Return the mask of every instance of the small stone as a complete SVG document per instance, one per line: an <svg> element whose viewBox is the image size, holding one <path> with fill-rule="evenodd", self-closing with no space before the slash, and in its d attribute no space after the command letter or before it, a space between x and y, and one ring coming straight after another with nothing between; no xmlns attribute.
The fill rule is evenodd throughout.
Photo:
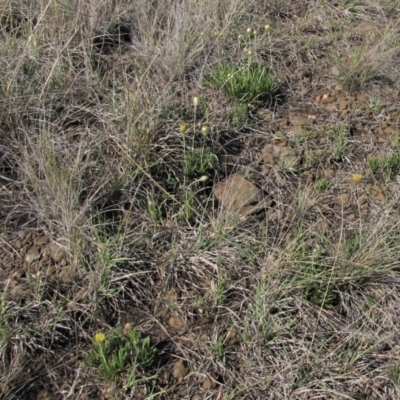
<svg viewBox="0 0 400 400"><path fill-rule="evenodd" d="M335 76L340 76L340 70L338 66L333 66L332 69L332 74Z"/></svg>
<svg viewBox="0 0 400 400"><path fill-rule="evenodd" d="M14 244L14 247L19 250L20 248L21 250L22 244L21 240L17 239Z"/></svg>
<svg viewBox="0 0 400 400"><path fill-rule="evenodd" d="M38 248L35 246L33 246L27 251L25 259L28 264L30 264L40 258L40 254Z"/></svg>
<svg viewBox="0 0 400 400"><path fill-rule="evenodd" d="M236 338L237 334L235 331L232 330L228 332L227 336L227 340L230 340Z"/></svg>
<svg viewBox="0 0 400 400"><path fill-rule="evenodd" d="M348 102L345 100L341 100L338 104L338 109L341 111L346 110L348 107Z"/></svg>
<svg viewBox="0 0 400 400"><path fill-rule="evenodd" d="M48 243L49 241L49 237L44 235L42 236L40 236L34 239L34 244L40 246Z"/></svg>
<svg viewBox="0 0 400 400"><path fill-rule="evenodd" d="M350 196L349 194L345 193L339 195L338 196L335 201L336 204L340 206L344 206L349 204Z"/></svg>
<svg viewBox="0 0 400 400"><path fill-rule="evenodd" d="M12 278L13 279L17 281L21 279L25 274L26 273L22 270L18 270L13 273Z"/></svg>
<svg viewBox="0 0 400 400"><path fill-rule="evenodd" d="M218 200L223 208L232 211L236 211L242 214L250 213L258 208L259 203L263 200L262 192L253 184L240 175L238 174L233 174L225 181L220 182L215 185L213 191L215 196Z"/></svg>
<svg viewBox="0 0 400 400"><path fill-rule="evenodd" d="M189 370L188 369L185 365L185 363L183 359L179 359L175 364L172 371L172 375L176 380L177 378L178 383L182 382L184 378L188 375Z"/></svg>
<svg viewBox="0 0 400 400"><path fill-rule="evenodd" d="M367 197L364 195L362 195L358 200L358 204L361 205L365 204L367 201Z"/></svg>
<svg viewBox="0 0 400 400"><path fill-rule="evenodd" d="M179 332L184 330L185 328L185 323L180 316L173 316L169 318L168 323L173 330L175 332Z"/></svg>
<svg viewBox="0 0 400 400"><path fill-rule="evenodd" d="M200 337L200 339L204 342L210 341L209 340L209 335L206 333L202 333Z"/></svg>
<svg viewBox="0 0 400 400"><path fill-rule="evenodd" d="M209 377L207 375L203 381L203 385L202 383L203 388L207 390L212 388L215 387L215 381Z"/></svg>
<svg viewBox="0 0 400 400"><path fill-rule="evenodd" d="M178 293L176 289L175 288L171 288L168 292L168 293L170 300L175 301L179 300L178 299Z"/></svg>
<svg viewBox="0 0 400 400"><path fill-rule="evenodd" d="M376 25L372 23L361 23L355 27L355 32L360 35L365 35L377 33L378 29Z"/></svg>
<svg viewBox="0 0 400 400"><path fill-rule="evenodd" d="M374 186L370 188L371 192L371 198L375 200L382 201L386 200L385 199L385 196L382 190L379 186Z"/></svg>
<svg viewBox="0 0 400 400"><path fill-rule="evenodd" d="M66 258L67 254L65 250L58 245L56 244L54 244L50 246L50 254L51 258L56 262L59 262L65 258Z"/></svg>

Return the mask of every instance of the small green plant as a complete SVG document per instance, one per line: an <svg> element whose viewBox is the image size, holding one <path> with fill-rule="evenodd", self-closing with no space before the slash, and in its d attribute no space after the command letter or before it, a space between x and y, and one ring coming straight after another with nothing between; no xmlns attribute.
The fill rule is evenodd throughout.
<svg viewBox="0 0 400 400"><path fill-rule="evenodd" d="M322 179L315 182L314 188L318 191L321 192L326 190L327 189L329 185L329 181L326 179Z"/></svg>
<svg viewBox="0 0 400 400"><path fill-rule="evenodd" d="M389 369L388 374L390 379L397 385L400 384L400 363L398 362L393 364L389 367Z"/></svg>
<svg viewBox="0 0 400 400"><path fill-rule="evenodd" d="M392 175L398 173L400 170L400 152L397 152L389 156L378 159L379 158L372 158L368 159L368 165L373 173L377 173L379 170L383 173L386 179L390 179Z"/></svg>
<svg viewBox="0 0 400 400"><path fill-rule="evenodd" d="M151 219L156 223L158 223L163 220L162 219L162 206L163 204L156 201L148 197L148 203L147 201L148 209L148 214Z"/></svg>
<svg viewBox="0 0 400 400"><path fill-rule="evenodd" d="M378 113L381 111L382 107L379 99L377 98L371 98L368 103L368 106L370 110L374 113Z"/></svg>
<svg viewBox="0 0 400 400"><path fill-rule="evenodd" d="M290 279L290 285L298 290L300 297L313 304L326 309L330 309L339 303L339 291L341 286L338 282L338 278L337 274L332 274L332 266L327 262L326 258L323 254L321 245L311 250L306 240L308 235L303 233L300 228L296 240L289 248L289 254L292 253L291 260L294 255L298 264Z"/></svg>
<svg viewBox="0 0 400 400"><path fill-rule="evenodd" d="M232 119L232 123L236 126L240 126L243 122L244 121L248 111L248 105L243 103L238 103L240 104L237 104L233 112Z"/></svg>
<svg viewBox="0 0 400 400"><path fill-rule="evenodd" d="M132 329L128 330L124 335L119 328L106 335L101 332L95 333L93 344L87 361L89 366L96 368L100 377L107 380L112 380L122 373L132 370L136 370L138 366L145 368L150 366L154 360L155 350L152 346L149 337L141 338L141 334Z"/></svg>
<svg viewBox="0 0 400 400"><path fill-rule="evenodd" d="M379 160L376 158L369 158L367 162L369 167L373 173L376 173L379 169Z"/></svg>
<svg viewBox="0 0 400 400"><path fill-rule="evenodd" d="M275 79L268 69L258 63L251 63L243 67L239 67L222 63L216 66L214 71L209 74L207 81L214 87L225 92L229 96L243 104L256 103L261 103L262 101L271 100L277 91Z"/></svg>
<svg viewBox="0 0 400 400"><path fill-rule="evenodd" d="M349 126L345 125L343 125L336 129L333 133L333 138L334 144L333 157L337 160L342 158L345 152L348 148L347 138L350 132Z"/></svg>
<svg viewBox="0 0 400 400"><path fill-rule="evenodd" d="M218 156L205 147L201 147L199 148L195 148L191 150L187 150L185 154L184 165L184 171L185 175L191 176L196 175L201 175L205 174L208 169L215 168L218 163Z"/></svg>

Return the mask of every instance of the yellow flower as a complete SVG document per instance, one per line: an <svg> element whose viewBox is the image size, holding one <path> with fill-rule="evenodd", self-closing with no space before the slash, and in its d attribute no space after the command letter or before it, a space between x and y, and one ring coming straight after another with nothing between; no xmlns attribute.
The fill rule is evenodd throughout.
<svg viewBox="0 0 400 400"><path fill-rule="evenodd" d="M354 174L352 178L352 179L354 183L355 184L357 185L361 183L362 179L362 175L358 174Z"/></svg>
<svg viewBox="0 0 400 400"><path fill-rule="evenodd" d="M239 40L243 38L243 35L239 34L238 37Z"/></svg>
<svg viewBox="0 0 400 400"><path fill-rule="evenodd" d="M187 131L187 125L183 123L181 124L180 124L179 128L179 132L183 134Z"/></svg>
<svg viewBox="0 0 400 400"><path fill-rule="evenodd" d="M217 37L220 35L220 32L217 28L214 32L214 36Z"/></svg>
<svg viewBox="0 0 400 400"><path fill-rule="evenodd" d="M269 24L266 24L264 27L265 31L269 31L270 29L271 28Z"/></svg>
<svg viewBox="0 0 400 400"><path fill-rule="evenodd" d="M247 28L246 33L249 35L251 35L253 32L254 31L250 28Z"/></svg>
<svg viewBox="0 0 400 400"><path fill-rule="evenodd" d="M208 125L203 125L201 129L201 132L205 135L207 135L208 134L210 130L210 126Z"/></svg>
<svg viewBox="0 0 400 400"><path fill-rule="evenodd" d="M97 332L94 337L95 342L99 344L103 343L105 341L105 337L104 333L100 332Z"/></svg>
<svg viewBox="0 0 400 400"><path fill-rule="evenodd" d="M197 96L193 98L193 104L196 108L198 106L199 102L199 96L198 98Z"/></svg>
<svg viewBox="0 0 400 400"><path fill-rule="evenodd" d="M251 56L254 54L253 50L251 49L250 48L247 52L248 55Z"/></svg>

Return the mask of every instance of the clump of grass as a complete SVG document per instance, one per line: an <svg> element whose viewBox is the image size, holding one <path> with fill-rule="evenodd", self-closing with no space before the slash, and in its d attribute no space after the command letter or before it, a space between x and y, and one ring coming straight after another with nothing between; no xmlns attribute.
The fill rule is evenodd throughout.
<svg viewBox="0 0 400 400"><path fill-rule="evenodd" d="M329 184L329 181L326 179L322 179L315 182L314 186L316 190L320 192L324 191L328 188Z"/></svg>
<svg viewBox="0 0 400 400"><path fill-rule="evenodd" d="M400 152L397 152L391 155L381 158L368 158L368 165L373 173L377 173L380 171L383 173L386 179L390 179L392 176L400 171Z"/></svg>
<svg viewBox="0 0 400 400"><path fill-rule="evenodd" d="M184 173L189 176L201 175L205 173L209 169L215 168L218 163L218 156L206 147L203 146L201 147L186 151L184 162Z"/></svg>
<svg viewBox="0 0 400 400"><path fill-rule="evenodd" d="M230 97L236 100L240 103L249 104L247 103L259 104L265 101L271 101L273 97L277 92L277 87L275 78L269 69L259 63L254 62L242 67L234 65L223 63L218 64L210 73L207 77L207 81L214 87L225 92Z"/></svg>

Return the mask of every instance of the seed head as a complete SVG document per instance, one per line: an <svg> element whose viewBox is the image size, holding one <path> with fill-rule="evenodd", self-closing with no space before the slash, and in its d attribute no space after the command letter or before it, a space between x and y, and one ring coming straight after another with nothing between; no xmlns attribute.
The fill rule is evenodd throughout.
<svg viewBox="0 0 400 400"><path fill-rule="evenodd" d="M183 134L187 131L187 125L183 123L179 125L179 132Z"/></svg>
<svg viewBox="0 0 400 400"><path fill-rule="evenodd" d="M208 125L203 125L201 129L201 133L202 131L203 135L207 135L208 134L210 130L210 126Z"/></svg>
<svg viewBox="0 0 400 400"><path fill-rule="evenodd" d="M352 178L352 179L354 183L355 184L357 185L361 183L362 181L362 175L358 174L354 174Z"/></svg>

